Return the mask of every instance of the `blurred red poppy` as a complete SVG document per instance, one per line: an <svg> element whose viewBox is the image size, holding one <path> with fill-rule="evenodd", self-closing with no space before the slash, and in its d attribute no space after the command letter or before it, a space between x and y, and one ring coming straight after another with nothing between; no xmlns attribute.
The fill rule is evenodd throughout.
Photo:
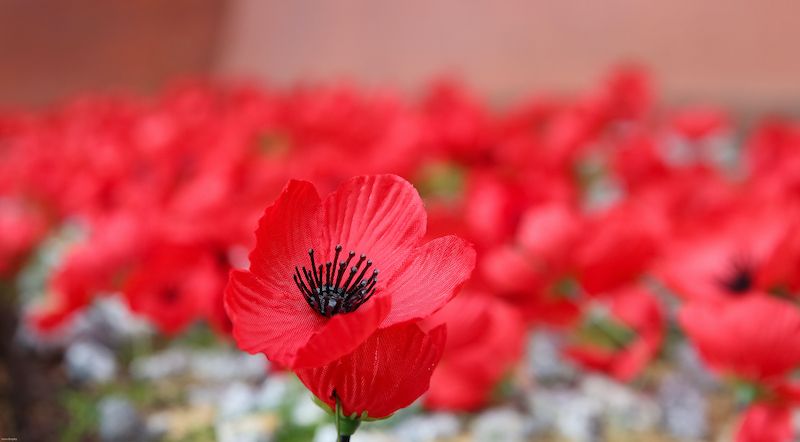
<svg viewBox="0 0 800 442"><path fill-rule="evenodd" d="M634 282L647 270L660 249L662 239L666 226L665 221L645 207L633 203L615 207L605 212L596 215L588 220L582 231L583 235L574 252L574 263L576 276L584 290L590 294L600 294L618 289Z"/></svg>
<svg viewBox="0 0 800 442"><path fill-rule="evenodd" d="M473 411L489 403L493 390L505 375L509 374L520 358L526 335L526 328L519 313L504 302L485 294L464 293L455 299L429 320L434 323L442 322L447 325L448 339L443 357L431 380L431 385L424 404L430 409Z"/></svg>
<svg viewBox="0 0 800 442"><path fill-rule="evenodd" d="M153 322L161 332L171 335L178 333L197 320L206 319L217 329L224 332L230 327L222 309L222 293L226 280L227 262L220 263L209 249L195 245L167 244L154 245L144 256L140 263L133 269L122 290L132 311L145 316Z"/></svg>
<svg viewBox="0 0 800 442"><path fill-rule="evenodd" d="M760 403L748 407L742 417L736 435L735 442L790 442L794 440L794 432L791 407L783 405L775 405Z"/></svg>
<svg viewBox="0 0 800 442"><path fill-rule="evenodd" d="M793 304L762 293L753 293L743 298L719 301L696 301L686 304L680 311L680 323L690 339L697 347L704 360L716 371L754 381L775 381L800 366L800 310Z"/></svg>
<svg viewBox="0 0 800 442"><path fill-rule="evenodd" d="M663 310L659 302L649 291L636 287L625 289L610 295L611 308L610 313L634 334L620 343L618 338L613 338L610 343L612 347L603 347L595 345L577 345L569 348L565 351L575 361L588 368L606 373L622 381L628 381L637 376L658 353L663 341L665 330L665 323Z"/></svg>

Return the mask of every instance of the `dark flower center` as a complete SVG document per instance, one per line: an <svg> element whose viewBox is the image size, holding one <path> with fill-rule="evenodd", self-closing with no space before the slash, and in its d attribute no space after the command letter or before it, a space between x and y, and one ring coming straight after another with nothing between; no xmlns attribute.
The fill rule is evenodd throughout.
<svg viewBox="0 0 800 442"><path fill-rule="evenodd" d="M734 258L729 272L718 280L723 288L733 295L740 295L748 292L754 287L754 271L752 262L748 259L743 257Z"/></svg>
<svg viewBox="0 0 800 442"><path fill-rule="evenodd" d="M163 289L162 288L161 295L162 299L165 303L169 304L173 304L178 301L180 296L180 292L178 288L173 285L169 285Z"/></svg>
<svg viewBox="0 0 800 442"><path fill-rule="evenodd" d="M353 312L368 300L375 292L375 287L379 270L374 269L369 277L364 279L368 270L373 264L372 260L367 260L364 254L360 255L359 260L347 270L355 255L355 251L349 251L346 260L339 261L342 245L336 245L334 259L323 264L316 265L314 249L309 249L310 270L302 266L302 276L300 269L296 266L293 278L309 306L323 316L328 317L341 313Z"/></svg>

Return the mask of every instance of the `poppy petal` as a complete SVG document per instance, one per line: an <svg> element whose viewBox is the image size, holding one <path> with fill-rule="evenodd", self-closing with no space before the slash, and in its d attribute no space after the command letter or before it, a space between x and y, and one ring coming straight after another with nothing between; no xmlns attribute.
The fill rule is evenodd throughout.
<svg viewBox="0 0 800 442"><path fill-rule="evenodd" d="M240 349L252 353L262 352L272 361L286 367L293 367L298 351L307 343L314 333L322 328L325 322L323 317L314 313L299 293L286 294L272 292L261 279L246 271L235 270L230 273L229 282L225 292L225 306L233 325L232 333Z"/></svg>
<svg viewBox="0 0 800 442"><path fill-rule="evenodd" d="M301 295L292 278L295 272L294 267L308 265L308 250L314 246L316 235L315 226L318 225L320 209L320 198L314 186L310 182L292 180L286 186L281 194L273 204L266 209L260 220L256 233L257 244L250 255L250 269L272 293L290 293L302 299Z"/></svg>
<svg viewBox="0 0 800 442"><path fill-rule="evenodd" d="M340 243L346 250L352 250L359 254L365 254L382 273L378 285L392 276L423 236L426 228L427 218L422 201L417 191L410 183L395 175L378 175L374 176L359 176L344 183L324 201L324 221L326 241L331 250Z"/></svg>
<svg viewBox="0 0 800 442"><path fill-rule="evenodd" d="M476 254L474 249L469 243L455 236L447 236L430 241L415 250L409 260L387 285L387 289L393 299L392 311L381 326L386 327L406 321L428 317L440 309L456 294L458 289L469 277L475 265Z"/></svg>
<svg viewBox="0 0 800 442"><path fill-rule="evenodd" d="M790 407L776 406L768 404L757 403L748 407L743 416L738 429L735 439L736 442L788 442L793 440L792 415Z"/></svg>
<svg viewBox="0 0 800 442"><path fill-rule="evenodd" d="M323 367L298 370L297 374L301 381L321 400L334 409L335 405L334 393L339 400L346 416L361 415L365 413L372 418L380 418L388 416L401 408L408 406L428 389L431 376L442 355L446 337L446 329L443 324L426 333L416 324L410 323L379 330L352 353Z"/></svg>
<svg viewBox="0 0 800 442"><path fill-rule="evenodd" d="M391 297L380 297L372 300L352 313L335 315L329 320L315 333L310 338L306 344L298 353L294 367L300 368L307 367L317 367L331 362L351 352L372 335L390 311L391 307Z"/></svg>
<svg viewBox="0 0 800 442"><path fill-rule="evenodd" d="M705 361L718 372L734 374L752 380L764 380L782 377L800 364L800 314L791 303L760 293L754 293L743 299L721 302L708 302L696 301L686 304L680 311L679 320L688 337L698 349Z"/></svg>

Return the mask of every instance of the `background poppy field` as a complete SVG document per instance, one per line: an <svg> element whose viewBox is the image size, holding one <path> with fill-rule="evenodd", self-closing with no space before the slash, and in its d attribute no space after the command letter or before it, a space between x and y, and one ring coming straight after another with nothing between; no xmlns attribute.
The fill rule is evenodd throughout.
<svg viewBox="0 0 800 442"><path fill-rule="evenodd" d="M393 39L354 44L343 28L361 36L360 19L387 20L384 13L363 5L358 11L302 10L265 2L289 22L316 25L304 41L288 28L254 34L287 36L285 41L256 44L248 11L270 24L278 20L250 2L206 1L195 4L143 2L137 15L121 6L100 11L120 30L112 33L83 7L61 12L66 33L60 50L51 35L20 34L23 43L0 66L0 126L0 437L31 441L332 441L337 437L330 420L290 371L237 349L223 295L231 270L247 268L260 217L291 179L309 180L324 196L355 175L396 174L413 184L424 201L427 218L426 240L456 234L475 246L476 268L457 296L430 319L446 324L447 344L424 397L387 420L364 423L353 441L695 441L786 442L800 439L800 128L795 117L800 94L783 76L794 69L781 45L770 46L774 60L742 77L727 77L725 55L709 55L709 65L664 56L692 52L683 41L662 53L642 42L626 47L610 34L596 44L603 58L588 73L573 66L534 74L541 61L517 60L510 51L499 51L506 63L482 56L502 74L474 66L480 54L458 63L459 45L445 37L439 49L449 61L432 67L425 53L409 59ZM488 43L473 42L477 52L513 47L496 30L514 11L506 6L487 16ZM757 47L791 31L791 23L775 24L754 14L747 29ZM53 20L51 13L15 3L0 19ZM73 69L53 54L85 48L87 64ZM664 16L698 26L686 17L726 10L666 11ZM101 33L126 56L104 48L83 33ZM582 29L592 18L553 16ZM718 75L719 82L684 81L682 76ZM361 65L375 59L375 66L396 63L396 72ZM742 47L742 65L761 60ZM455 17L477 17L481 11L464 8ZM627 6L645 22L651 13ZM446 29L467 36L462 24Z"/></svg>

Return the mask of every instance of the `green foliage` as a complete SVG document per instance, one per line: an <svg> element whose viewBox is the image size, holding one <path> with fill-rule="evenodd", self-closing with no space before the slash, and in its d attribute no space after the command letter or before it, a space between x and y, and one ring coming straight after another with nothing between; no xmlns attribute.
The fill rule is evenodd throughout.
<svg viewBox="0 0 800 442"><path fill-rule="evenodd" d="M96 431L98 421L97 398L80 391L66 390L60 395L59 400L63 408L68 413L68 424L61 435L61 442L78 442L90 438Z"/></svg>
<svg viewBox="0 0 800 442"><path fill-rule="evenodd" d="M440 162L426 165L420 174L420 178L416 180L416 185L421 195L425 198L438 198L448 200L453 200L457 198L462 194L465 184L465 171L460 167L451 163Z"/></svg>

